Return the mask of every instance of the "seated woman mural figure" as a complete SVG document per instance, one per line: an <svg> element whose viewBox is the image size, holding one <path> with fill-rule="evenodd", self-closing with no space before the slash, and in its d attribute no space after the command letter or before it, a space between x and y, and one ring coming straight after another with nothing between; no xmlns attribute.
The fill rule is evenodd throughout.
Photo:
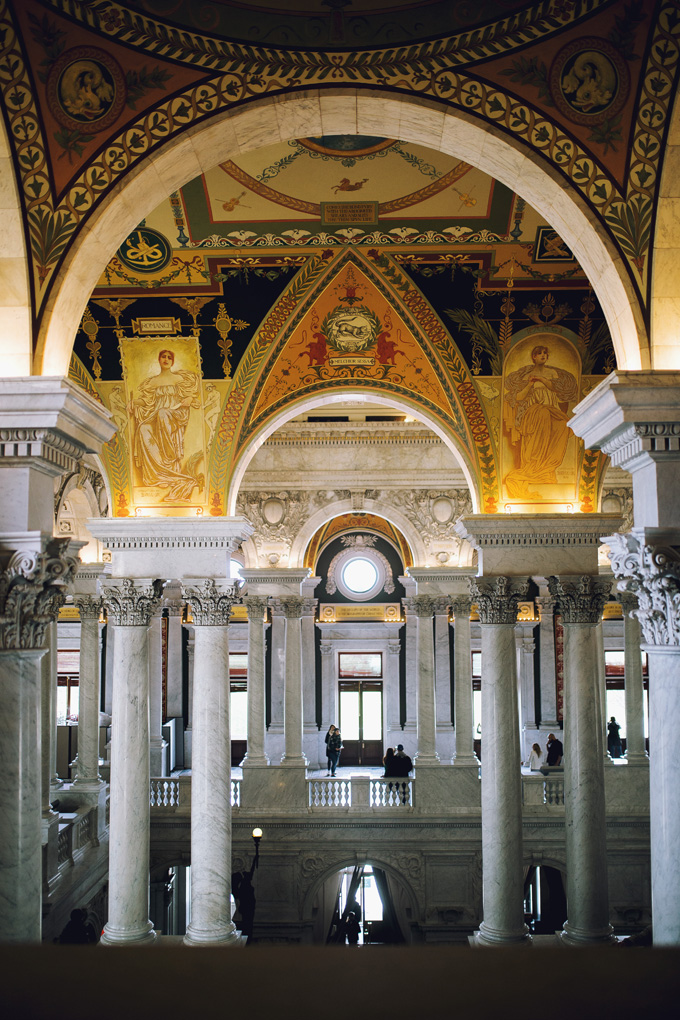
<svg viewBox="0 0 680 1020"><path fill-rule="evenodd" d="M557 483L556 470L564 459L569 437L567 404L576 398L578 389L575 377L564 369L548 367L549 349L543 345L536 345L531 352L532 365L510 373L505 381L505 400L511 411L506 417L511 443L518 451L519 465L505 475L504 481L509 498L542 499L541 495L528 487L532 485Z"/></svg>
<svg viewBox="0 0 680 1020"><path fill-rule="evenodd" d="M173 370L175 355L170 349L160 350L158 357L160 372L149 377L140 384L137 394L131 396L128 409L134 423L133 454L134 463L140 469L143 484L168 489L163 501L188 501L194 489L203 485L203 477L195 472L203 454L201 450L195 453L184 463L184 441L191 408L199 409L201 405L198 374L185 370Z"/></svg>

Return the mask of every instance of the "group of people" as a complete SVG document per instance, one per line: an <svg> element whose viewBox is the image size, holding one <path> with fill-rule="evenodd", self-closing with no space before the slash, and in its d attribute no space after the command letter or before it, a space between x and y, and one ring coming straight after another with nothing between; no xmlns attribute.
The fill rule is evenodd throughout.
<svg viewBox="0 0 680 1020"><path fill-rule="evenodd" d="M405 753L403 744L398 744L396 748L388 747L383 759L384 771L384 777L407 777L413 768L412 758ZM343 747L340 729L333 724L331 724L325 738L327 761L327 776L335 777L341 751Z"/></svg>
<svg viewBox="0 0 680 1020"><path fill-rule="evenodd" d="M325 738L327 758L327 776L335 777L341 750L343 749L342 738L339 728L331 724Z"/></svg>
<svg viewBox="0 0 680 1020"><path fill-rule="evenodd" d="M542 768L544 764L548 766L558 766L562 764L564 752L562 743L552 732L548 736L545 755L545 759L541 748L538 743L534 743L525 764L529 767L531 771L538 771Z"/></svg>

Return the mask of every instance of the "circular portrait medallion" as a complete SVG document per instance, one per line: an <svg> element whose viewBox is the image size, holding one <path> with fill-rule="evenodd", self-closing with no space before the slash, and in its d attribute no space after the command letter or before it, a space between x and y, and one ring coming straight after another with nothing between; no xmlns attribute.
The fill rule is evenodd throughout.
<svg viewBox="0 0 680 1020"><path fill-rule="evenodd" d="M114 59L104 51L93 47L78 47L66 51L53 65L48 76L47 91L50 108L55 117L64 127L82 134L93 134L105 129L115 122L125 104L127 95L123 71Z"/></svg>
<svg viewBox="0 0 680 1020"><path fill-rule="evenodd" d="M550 71L550 88L552 97L559 110L575 123L596 125L610 119L620 111L628 98L629 90L629 75L626 63L616 49L603 39L593 38L583 38L572 42L557 54Z"/></svg>
<svg viewBox="0 0 680 1020"><path fill-rule="evenodd" d="M163 268L169 263L172 253L171 245L165 236L154 229L143 227L134 230L125 240L118 250L117 255L121 262L128 268L136 272L149 273L158 271Z"/></svg>

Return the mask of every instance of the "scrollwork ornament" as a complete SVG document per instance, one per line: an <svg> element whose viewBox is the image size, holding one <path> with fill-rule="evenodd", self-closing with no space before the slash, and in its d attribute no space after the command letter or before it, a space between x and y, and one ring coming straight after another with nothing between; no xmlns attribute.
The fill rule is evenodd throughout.
<svg viewBox="0 0 680 1020"><path fill-rule="evenodd" d="M470 594L478 609L481 624L515 624L517 620L517 613L518 603L525 600L528 592L529 579L515 579L504 576L498 576L490 580L478 579L469 581Z"/></svg>
<svg viewBox="0 0 680 1020"><path fill-rule="evenodd" d="M645 642L650 645L673 647L680 647L680 550L674 546L645 544L634 533L612 535L604 539L610 549L610 560L619 591L637 596L638 608L631 610L630 615L639 619Z"/></svg>
<svg viewBox="0 0 680 1020"><path fill-rule="evenodd" d="M67 555L69 539L54 539L47 546L44 552L21 550L11 557L7 566L0 574L0 650L34 649L43 647L46 627L56 618L59 608L65 598L67 585L71 582L80 564L76 557Z"/></svg>
<svg viewBox="0 0 680 1020"><path fill-rule="evenodd" d="M148 626L159 606L162 598L163 580L154 580L149 588L140 588L133 579L123 578L119 585L103 586L101 591L109 622L116 626Z"/></svg>
<svg viewBox="0 0 680 1020"><path fill-rule="evenodd" d="M582 623L595 624L600 622L605 604L610 596L611 590L611 582L607 580L599 580L588 575L583 575L574 580L567 580L554 575L547 578L550 594L557 602L564 624Z"/></svg>
<svg viewBox="0 0 680 1020"><path fill-rule="evenodd" d="M233 605L240 601L240 583L220 585L219 588L214 579L207 579L203 584L195 587L183 585L183 595L191 606L193 621L196 626L227 626L230 619Z"/></svg>

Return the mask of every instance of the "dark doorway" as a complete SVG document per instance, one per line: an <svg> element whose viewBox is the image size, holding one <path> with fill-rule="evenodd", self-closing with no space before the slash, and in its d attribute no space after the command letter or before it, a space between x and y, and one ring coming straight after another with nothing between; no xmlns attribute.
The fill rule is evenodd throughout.
<svg viewBox="0 0 680 1020"><path fill-rule="evenodd" d="M382 699L382 681L343 680L339 682L340 729L344 748L341 757L341 766L378 766L382 764L383 748Z"/></svg>

